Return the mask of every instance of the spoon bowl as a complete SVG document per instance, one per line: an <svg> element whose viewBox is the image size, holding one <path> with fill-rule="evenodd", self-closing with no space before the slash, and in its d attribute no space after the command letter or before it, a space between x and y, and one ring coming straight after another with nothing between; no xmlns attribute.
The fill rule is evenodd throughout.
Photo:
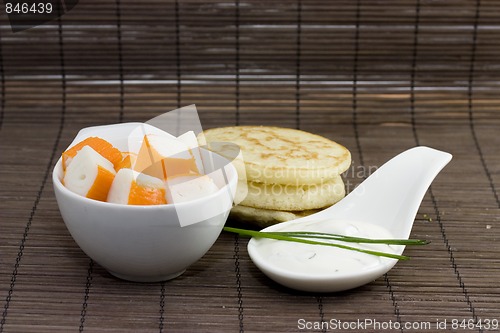
<svg viewBox="0 0 500 333"><path fill-rule="evenodd" d="M317 213L298 219L277 224L264 229L261 231L298 231L303 226L308 226L312 231L315 223L328 223L329 233L335 233L357 237L374 238L384 238L370 233L377 228L389 231L393 239L408 239L419 207L428 188L436 176L451 161L451 154L423 146L419 146L403 152L385 163L341 201L334 205ZM269 277L279 283L293 289L315 292L333 292L355 288L370 282L385 274L397 263L397 259L379 257L369 265L362 266L354 266L351 270L332 273L301 268L299 262L291 269L285 269L280 265L274 265L266 249L271 244L282 241L260 238L252 238L248 244L248 251L253 263ZM300 245L302 251L307 245L287 242L288 249L296 251ZM393 253L402 255L405 246L390 246ZM332 260L342 260L342 256L338 252L333 254Z"/></svg>

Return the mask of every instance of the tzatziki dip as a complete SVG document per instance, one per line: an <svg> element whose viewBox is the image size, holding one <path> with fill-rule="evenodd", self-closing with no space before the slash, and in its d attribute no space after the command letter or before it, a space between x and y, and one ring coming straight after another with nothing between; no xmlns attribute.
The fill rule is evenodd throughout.
<svg viewBox="0 0 500 333"><path fill-rule="evenodd" d="M393 263L394 259L331 246L307 244L263 238L256 239L255 248L261 258L271 265L278 269L294 273L319 276L324 275L348 274L353 271L357 272L372 269L382 264ZM393 239L394 237L388 229L369 223L354 221L336 221L330 220L311 221L293 224L286 224L282 227L273 228L273 232L303 231L325 233L362 238L379 239ZM398 254L401 246L396 245L345 242L334 240L312 239L316 241L335 243L363 249L394 254Z"/></svg>

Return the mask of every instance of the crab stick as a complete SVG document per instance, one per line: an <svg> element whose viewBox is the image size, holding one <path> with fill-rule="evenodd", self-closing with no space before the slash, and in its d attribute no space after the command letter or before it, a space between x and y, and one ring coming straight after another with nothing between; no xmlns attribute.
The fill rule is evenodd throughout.
<svg viewBox="0 0 500 333"><path fill-rule="evenodd" d="M209 195L219 190L217 186L210 177L204 175L202 176L181 176L170 179L166 181L166 198L169 203L177 203L197 199Z"/></svg>
<svg viewBox="0 0 500 333"><path fill-rule="evenodd" d="M134 166L134 170L143 173L165 180L172 177L190 175L196 175L200 173L196 164L196 160L189 147L181 141L176 138L172 137L149 134L144 136L143 143L139 151L136 162Z"/></svg>
<svg viewBox="0 0 500 333"><path fill-rule="evenodd" d="M123 159L115 165L115 170L118 172L120 169L127 168L131 169L135 163L138 155L130 152L126 152L128 153L123 153Z"/></svg>
<svg viewBox="0 0 500 333"><path fill-rule="evenodd" d="M62 154L62 160L63 170L65 170L77 154L83 147L88 146L94 149L98 153L108 160L114 165L122 161L122 153L110 143L102 138L96 137L88 137L67 150Z"/></svg>
<svg viewBox="0 0 500 333"><path fill-rule="evenodd" d="M72 163L70 163L64 173L63 182L68 189L78 194L88 198L102 201L106 200L110 188L116 173L113 164L91 147L86 145L81 148L72 159Z"/></svg>
<svg viewBox="0 0 500 333"><path fill-rule="evenodd" d="M196 136L193 131L189 131L185 133L176 138L184 143L190 150L190 152L195 161L197 169L199 174L204 174L204 169L199 149L199 145L198 140Z"/></svg>
<svg viewBox="0 0 500 333"><path fill-rule="evenodd" d="M139 173L131 169L124 168L119 170L115 177L108 194L107 201L113 203L133 205L149 205L166 204L165 185L162 180L148 175Z"/></svg>

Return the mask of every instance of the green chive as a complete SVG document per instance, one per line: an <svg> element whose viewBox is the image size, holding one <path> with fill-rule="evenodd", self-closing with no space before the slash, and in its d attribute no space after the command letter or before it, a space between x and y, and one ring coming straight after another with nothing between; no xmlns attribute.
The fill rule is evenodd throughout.
<svg viewBox="0 0 500 333"><path fill-rule="evenodd" d="M357 237L348 236L336 234L323 233L317 232L310 232L299 231L295 232L269 232L275 234L293 237L313 238L320 239L324 239L337 240L346 242L365 243L379 244L396 245L426 245L430 243L430 242L426 240L412 239L373 239Z"/></svg>
<svg viewBox="0 0 500 333"><path fill-rule="evenodd" d="M409 260L408 256L376 251L368 250L335 243L322 242L306 239L303 238L336 240L345 242L366 243L386 244L391 245L424 245L430 243L425 240L385 239L372 239L355 237L333 234L314 232L297 231L289 232L266 232L243 229L228 227L224 227L225 231L238 234L243 236L247 236L259 238L266 238L278 240L295 242L313 245L319 245L330 246L350 250L373 255L401 260Z"/></svg>

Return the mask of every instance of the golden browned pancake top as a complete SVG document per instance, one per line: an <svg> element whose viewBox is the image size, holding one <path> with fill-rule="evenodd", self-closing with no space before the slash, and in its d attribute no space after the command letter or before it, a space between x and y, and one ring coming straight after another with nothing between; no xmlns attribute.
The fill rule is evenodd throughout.
<svg viewBox="0 0 500 333"><path fill-rule="evenodd" d="M235 126L210 129L204 132L206 142L231 142L237 144L242 151L248 180L265 183L301 185L321 183L342 173L348 168L351 162L350 152L343 146L333 141L321 136L299 130L287 128L259 126Z"/></svg>

